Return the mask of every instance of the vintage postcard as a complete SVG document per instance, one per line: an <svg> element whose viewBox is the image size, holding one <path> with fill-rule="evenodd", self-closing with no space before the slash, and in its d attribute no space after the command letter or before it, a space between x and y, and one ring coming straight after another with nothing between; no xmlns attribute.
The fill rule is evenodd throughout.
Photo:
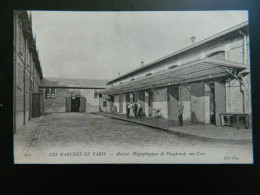
<svg viewBox="0 0 260 195"><path fill-rule="evenodd" d="M14 29L13 36L13 68L14 72L13 101L14 164L96 164L121 163L134 164L138 163L149 164L253 164L251 110L251 94L249 28L248 11L160 11L115 12L43 11L31 11L25 10L13 12Z"/></svg>

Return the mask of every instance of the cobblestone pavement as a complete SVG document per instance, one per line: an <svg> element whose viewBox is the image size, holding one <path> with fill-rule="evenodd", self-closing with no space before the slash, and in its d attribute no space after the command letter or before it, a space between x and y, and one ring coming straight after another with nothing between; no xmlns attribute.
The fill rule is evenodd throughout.
<svg viewBox="0 0 260 195"><path fill-rule="evenodd" d="M115 151L113 150L122 151L126 150L159 151L198 151L209 152L211 153L210 158L214 157L215 152L224 156L231 155L238 156L244 160L241 162L248 162L252 161L252 143L220 143L200 140L192 137L181 136L159 130L109 118L103 116L86 113L54 113L52 114L44 115L27 125L18 130L18 131L14 138L15 146L15 157L22 156L36 152L42 152L45 156L47 152L60 151L84 151L88 150Z"/></svg>

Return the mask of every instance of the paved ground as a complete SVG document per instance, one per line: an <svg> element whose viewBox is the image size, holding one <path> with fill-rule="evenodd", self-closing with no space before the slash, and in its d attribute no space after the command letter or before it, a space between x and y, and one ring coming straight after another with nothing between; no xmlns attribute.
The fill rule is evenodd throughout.
<svg viewBox="0 0 260 195"><path fill-rule="evenodd" d="M224 143L213 141L203 140L188 136L182 136L152 128L150 128L123 121L113 119L103 116L85 113L55 113L44 115L39 118L31 120L29 123L18 130L14 137L15 157L15 162L40 162L52 153L60 152L93 151L106 151L110 157L111 162L118 162L112 156L116 156L116 152L148 151L158 152L162 151L169 152L169 157L171 152L198 152L208 154L202 158L197 157L198 162L219 163L219 162L230 163L248 163L252 162L252 144L247 142L235 143ZM174 162L197 163L195 156L194 158L178 159L172 159L168 162ZM68 159L61 162L59 157L50 162L67 163L78 163ZM87 159L73 159L84 163ZM237 161L229 159L233 157L237 158ZM129 159L121 162L129 162ZM158 158L156 162L162 162Z"/></svg>
<svg viewBox="0 0 260 195"><path fill-rule="evenodd" d="M186 135L192 135L196 137L207 138L213 140L236 142L236 141L240 142L242 141L246 142L251 142L252 138L252 132L251 128L246 130L242 124L239 130L235 127L228 127L226 126L222 127L218 127L214 125L198 123L192 123L184 120L184 126L179 126L177 121L168 120L163 118L145 118L139 119L134 118L128 119L125 114L111 113L100 112L95 114L97 114L105 116L116 119L121 119L124 121L128 121L137 124L141 124L149 127L151 126L177 134Z"/></svg>

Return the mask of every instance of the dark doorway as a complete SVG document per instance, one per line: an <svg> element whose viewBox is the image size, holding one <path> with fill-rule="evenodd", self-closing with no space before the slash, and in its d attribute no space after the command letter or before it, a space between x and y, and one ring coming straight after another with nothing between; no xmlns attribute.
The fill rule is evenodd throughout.
<svg viewBox="0 0 260 195"><path fill-rule="evenodd" d="M216 124L215 115L215 88L214 83L211 83L209 84L210 88L210 95L209 93L210 101L210 124L216 125L214 124Z"/></svg>
<svg viewBox="0 0 260 195"><path fill-rule="evenodd" d="M119 96L119 113L123 113L123 96L121 93Z"/></svg>
<svg viewBox="0 0 260 195"><path fill-rule="evenodd" d="M40 94L38 93L33 93L32 96L32 118L37 117L41 116L40 115Z"/></svg>
<svg viewBox="0 0 260 195"><path fill-rule="evenodd" d="M80 104L80 97L72 97L71 102L71 112L79 112Z"/></svg>
<svg viewBox="0 0 260 195"><path fill-rule="evenodd" d="M179 97L179 90L178 86L170 86L168 89L168 94L169 102L168 106L169 112L169 119L172 120L178 120L178 113Z"/></svg>

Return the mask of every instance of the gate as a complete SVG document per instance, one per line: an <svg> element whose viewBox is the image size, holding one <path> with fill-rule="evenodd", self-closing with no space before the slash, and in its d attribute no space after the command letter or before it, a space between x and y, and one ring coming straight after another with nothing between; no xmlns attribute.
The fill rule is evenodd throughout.
<svg viewBox="0 0 260 195"><path fill-rule="evenodd" d="M40 93L33 93L32 96L32 118L39 117L40 117Z"/></svg>
<svg viewBox="0 0 260 195"><path fill-rule="evenodd" d="M80 97L80 112L86 112L86 97Z"/></svg>

